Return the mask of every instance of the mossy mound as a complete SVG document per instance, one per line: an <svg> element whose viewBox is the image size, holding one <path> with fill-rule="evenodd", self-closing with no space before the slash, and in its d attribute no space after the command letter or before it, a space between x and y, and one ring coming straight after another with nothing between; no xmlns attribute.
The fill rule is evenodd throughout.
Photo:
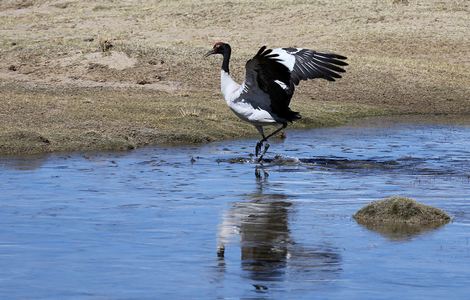
<svg viewBox="0 0 470 300"><path fill-rule="evenodd" d="M412 199L404 197L393 196L382 200L372 202L358 211L353 217L358 223L365 224L393 224L422 225L432 224L433 225L448 223L451 219L445 212L440 209L419 203Z"/></svg>
<svg viewBox="0 0 470 300"><path fill-rule="evenodd" d="M375 231L393 240L400 240L407 239L415 235L438 228L443 225L448 223L451 219L445 212L440 209L422 204L410 198L394 196L386 199L372 202L358 211L352 216L358 223L366 227L367 229Z"/></svg>

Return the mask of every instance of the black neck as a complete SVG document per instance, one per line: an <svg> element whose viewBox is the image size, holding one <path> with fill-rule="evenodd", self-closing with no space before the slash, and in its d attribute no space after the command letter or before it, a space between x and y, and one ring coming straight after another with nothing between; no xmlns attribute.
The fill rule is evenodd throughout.
<svg viewBox="0 0 470 300"><path fill-rule="evenodd" d="M223 57L222 70L223 70L228 73L229 73L229 62L231 54L231 49L229 45L227 44L226 44L223 50Z"/></svg>

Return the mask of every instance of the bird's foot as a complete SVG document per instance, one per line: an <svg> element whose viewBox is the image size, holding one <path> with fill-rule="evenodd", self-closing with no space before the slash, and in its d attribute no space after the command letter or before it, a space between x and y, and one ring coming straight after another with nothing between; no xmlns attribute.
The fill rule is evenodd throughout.
<svg viewBox="0 0 470 300"><path fill-rule="evenodd" d="M266 171L262 165L257 165L255 169L255 176L257 180L265 180L269 177L269 173ZM262 170L262 174L261 172Z"/></svg>
<svg viewBox="0 0 470 300"><path fill-rule="evenodd" d="M269 176L269 173L265 170L263 168L264 177L266 180Z"/></svg>
<svg viewBox="0 0 470 300"><path fill-rule="evenodd" d="M261 179L262 178L261 173L259 169L260 168L255 168L255 176L257 179Z"/></svg>
<svg viewBox="0 0 470 300"><path fill-rule="evenodd" d="M223 244L222 246L218 246L217 249L217 257L222 258L224 257L225 251L225 247Z"/></svg>

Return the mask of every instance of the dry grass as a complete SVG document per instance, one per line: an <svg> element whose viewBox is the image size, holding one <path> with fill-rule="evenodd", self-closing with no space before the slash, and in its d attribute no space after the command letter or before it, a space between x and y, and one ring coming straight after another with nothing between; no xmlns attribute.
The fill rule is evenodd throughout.
<svg viewBox="0 0 470 300"><path fill-rule="evenodd" d="M78 91L65 89L61 91L40 91L34 88L34 93L27 89L19 91L0 86L0 90L7 100L0 103L2 126L0 130L0 153L24 153L85 150L124 150L150 144L179 143L201 143L230 138L238 138L257 134L251 126L240 121L215 97L208 96L204 93L196 93L189 97L144 89L102 90L84 88ZM320 104L316 108L306 107L306 119L297 126L321 126L338 124L356 116L374 114L373 109L367 110L350 105L328 103L324 105ZM41 140L49 141L44 144Z"/></svg>
<svg viewBox="0 0 470 300"><path fill-rule="evenodd" d="M0 2L0 26L3 30L0 40L0 153L112 149L126 149L148 144L171 142L201 142L252 135L257 132L236 119L226 107L219 94L219 76L220 58L202 59L202 55L217 40L228 41L233 47L232 72L240 81L243 77L244 62L263 44L271 46L300 46L334 51L349 57L350 66L345 78L333 84L321 81L305 83L299 88L293 102L293 109L301 111L304 118L296 127L326 126L342 123L350 119L369 115L415 113L424 114L447 113L470 114L470 50L468 18L470 11L468 1L394 1L358 0L352 2L336 1L205 1L196 3L192 1L103 1L99 3L75 0L33 1L6 0Z"/></svg>

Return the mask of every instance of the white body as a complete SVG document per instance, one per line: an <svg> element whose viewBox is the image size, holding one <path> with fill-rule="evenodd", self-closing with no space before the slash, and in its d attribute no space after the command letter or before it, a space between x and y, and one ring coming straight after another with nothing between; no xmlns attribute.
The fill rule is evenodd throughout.
<svg viewBox="0 0 470 300"><path fill-rule="evenodd" d="M240 119L256 126L276 125L278 123L269 112L260 108L254 108L248 99L263 98L267 98L270 97L259 89L252 89L247 93L243 93L243 97L239 97L245 89L245 82L241 85L237 84L231 77L229 74L222 70L221 73L221 90L227 104L230 108Z"/></svg>

